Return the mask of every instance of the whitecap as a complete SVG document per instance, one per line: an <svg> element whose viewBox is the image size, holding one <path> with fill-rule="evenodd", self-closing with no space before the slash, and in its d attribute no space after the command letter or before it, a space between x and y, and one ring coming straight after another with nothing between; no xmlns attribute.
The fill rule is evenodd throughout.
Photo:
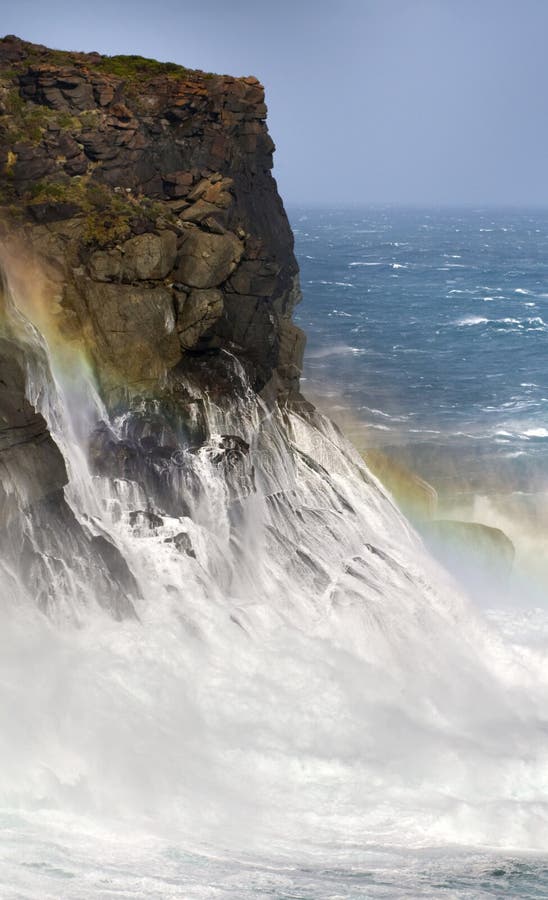
<svg viewBox="0 0 548 900"><path fill-rule="evenodd" d="M535 437L544 438L548 437L548 428L538 427L540 428L530 428L523 432L523 436L528 437Z"/></svg>
<svg viewBox="0 0 548 900"><path fill-rule="evenodd" d="M358 349L345 344L340 343L307 352L307 358L310 360L317 360L333 356L345 355L351 353L362 352Z"/></svg>
<svg viewBox="0 0 548 900"><path fill-rule="evenodd" d="M478 316L471 315L458 320L451 324L454 324L460 327L465 327L478 325L487 323L492 320L490 320L487 318Z"/></svg>
<svg viewBox="0 0 548 900"><path fill-rule="evenodd" d="M370 266L379 266L384 264L380 262L369 262L356 261L348 263L349 267Z"/></svg>

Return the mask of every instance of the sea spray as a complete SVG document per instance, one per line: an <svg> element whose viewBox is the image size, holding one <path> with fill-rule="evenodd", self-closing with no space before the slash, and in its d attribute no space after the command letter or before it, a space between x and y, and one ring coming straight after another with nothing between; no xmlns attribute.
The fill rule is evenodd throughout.
<svg viewBox="0 0 548 900"><path fill-rule="evenodd" d="M81 627L57 614L54 623L35 609L27 589L4 605L1 660L3 761L0 789L4 807L36 813L46 808L60 815L169 834L170 839L237 847L286 848L301 842L476 843L532 848L544 846L548 827L534 787L547 777L544 698L548 674L543 657L532 650L515 654L474 612L424 550L420 541L353 449L330 422L311 410L268 407L246 385L243 370L226 354L226 368L239 386L231 401L214 402L189 384L208 432L199 448L183 443L154 459L158 486L170 489L169 513L137 481L88 473L90 489L70 496L78 517L119 549L139 589L133 601L137 618L114 621L89 595L68 597ZM42 406L55 436L72 413L63 405L72 391L41 338L48 365L49 401ZM108 421L93 421L102 408L94 403L88 413L90 441L99 426L116 441L126 440L150 404L143 401ZM71 477L88 451L67 427L62 438ZM61 582L59 591L77 591L78 581Z"/></svg>

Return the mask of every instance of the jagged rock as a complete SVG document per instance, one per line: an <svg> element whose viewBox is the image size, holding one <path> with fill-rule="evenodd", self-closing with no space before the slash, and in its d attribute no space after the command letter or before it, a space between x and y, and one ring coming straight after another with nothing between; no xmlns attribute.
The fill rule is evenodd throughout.
<svg viewBox="0 0 548 900"><path fill-rule="evenodd" d="M96 281L117 281L121 280L122 274L122 254L120 249L116 248L108 251L96 251L90 258L88 265L89 271L92 279Z"/></svg>
<svg viewBox="0 0 548 900"><path fill-rule="evenodd" d="M177 328L182 348L189 349L195 348L200 339L205 334L213 327L223 312L223 293L217 289L192 290L188 296L181 295L178 301L179 309L177 320Z"/></svg>
<svg viewBox="0 0 548 900"><path fill-rule="evenodd" d="M300 353L300 341L287 341L283 333L299 294L294 285L297 272L291 232L271 174L273 145L266 130L263 87L255 80L164 69L160 63L127 58L127 78L116 73L121 65L97 54L62 53L13 38L0 39L0 97L19 93L3 117L0 144L0 210L9 218L14 205L18 210L18 221L10 220L9 229L24 232L25 245L64 273L64 300L59 312L76 339L78 329L100 373L112 369L112 339L101 332L102 317L83 300L94 291L83 282L135 284L163 280L199 290L218 288L223 292L223 311L212 326L211 339L199 345L205 350L214 346L237 354L258 391L268 382L279 385L281 393L295 392L300 361L287 359L288 346ZM159 316L151 315L145 329L156 348L162 345L166 330ZM28 108L36 112L39 125L29 130ZM156 359L148 386L164 367ZM179 236L179 259L173 262L174 236ZM151 334L153 320L159 333ZM120 378L127 367L119 364Z"/></svg>
<svg viewBox="0 0 548 900"><path fill-rule="evenodd" d="M26 381L25 377L26 363L24 351L12 341L0 337L0 509L2 509L2 497L16 496L20 506L26 508L41 499L62 489L68 480L64 459L48 432L47 425L42 415L33 408L25 397Z"/></svg>
<svg viewBox="0 0 548 900"><path fill-rule="evenodd" d="M191 172L183 171L167 174L163 178L163 184L166 195L170 198L176 199L184 197L186 198L190 191L194 180Z"/></svg>
<svg viewBox="0 0 548 900"><path fill-rule="evenodd" d="M148 288L134 285L98 283L86 280L82 286L86 307L90 317L97 345L94 351L101 369L100 376L103 383L155 381L180 360L180 348L176 330L171 291L164 287Z"/></svg>
<svg viewBox="0 0 548 900"><path fill-rule="evenodd" d="M32 348L20 346L15 337L0 338L0 556L45 613L55 606L57 587L70 576L93 589L98 602L118 618L136 616L133 602L139 595L135 580L118 550L103 537L91 535L76 518L66 502L63 491L68 479L63 456L48 431L46 421L31 405L25 397L26 384L25 371L33 353Z"/></svg>
<svg viewBox="0 0 548 900"><path fill-rule="evenodd" d="M187 222L185 221L200 223L205 219L209 217L222 215L222 212L214 204L202 199L195 202L184 210L180 215L181 220Z"/></svg>
<svg viewBox="0 0 548 900"><path fill-rule="evenodd" d="M124 558L116 546L108 539L100 534L91 538L92 549L97 553L113 581L122 588L126 603L120 612L125 617L130 617L134 610L133 606L127 598L138 598L140 594L136 581Z"/></svg>
<svg viewBox="0 0 548 900"><path fill-rule="evenodd" d="M212 443L208 449L208 453L212 462L216 464L225 463L232 467L242 461L249 453L250 446L244 439L236 435L221 435L216 441Z"/></svg>
<svg viewBox="0 0 548 900"><path fill-rule="evenodd" d="M181 532L176 535L165 540L165 543L172 543L179 552L187 555L192 558L196 558L196 554L192 546L192 543L189 535L185 532Z"/></svg>
<svg viewBox="0 0 548 900"><path fill-rule="evenodd" d="M209 288L219 286L234 271L244 251L244 245L234 234L228 233L221 235L203 232L197 229L193 229L185 236L180 255L176 276L177 280L196 288Z"/></svg>
<svg viewBox="0 0 548 900"><path fill-rule="evenodd" d="M12 38L0 39L0 95L3 113L0 134L0 206L2 234L15 232L43 263L53 286L43 302L51 301L55 324L90 355L102 397L112 410L126 413L123 438L100 426L91 438L90 463L98 474L137 481L166 515L187 516L190 505L173 491L173 476L184 477L193 504L203 488L184 470L190 446L208 447L204 418L187 385L195 379L214 400L232 400L243 388L227 350L236 355L257 390L270 379L282 394L297 384L299 341L286 325L297 298L292 234L271 174L273 145L265 126L264 90L257 80L166 70L159 64L135 71L136 57L129 58L127 78L109 70L110 60L97 54L62 53ZM117 617L135 616L136 582L113 543L76 519L62 494L67 475L63 459L42 418L25 399L24 359L0 341L0 492L2 555L20 574L44 611L54 604L57 579L74 577L88 597L94 596ZM226 435L209 448L214 463L223 466L233 501L253 488L253 467L248 445L242 438ZM172 542L182 553L195 553L183 531ZM153 513L147 526L158 527ZM19 493L14 507L13 484ZM282 372L292 373L283 383Z"/></svg>
<svg viewBox="0 0 548 900"><path fill-rule="evenodd" d="M166 230L158 234L146 233L132 238L124 243L121 248L122 256L122 278L130 282L136 280L152 280L165 278L174 266L177 253L177 239L174 233Z"/></svg>
<svg viewBox="0 0 548 900"><path fill-rule="evenodd" d="M145 526L151 530L157 529L163 526L163 518L152 510L136 510L130 512L129 519L131 527L140 527Z"/></svg>
<svg viewBox="0 0 548 900"><path fill-rule="evenodd" d="M233 199L229 191L233 184L233 178L223 178L220 173L216 173L208 178L204 178L188 193L187 200L192 203L201 200L226 210L231 204Z"/></svg>

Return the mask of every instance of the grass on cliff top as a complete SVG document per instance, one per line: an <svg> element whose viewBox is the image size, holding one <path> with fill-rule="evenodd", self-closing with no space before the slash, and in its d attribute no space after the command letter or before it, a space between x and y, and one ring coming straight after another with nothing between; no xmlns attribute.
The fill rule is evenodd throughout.
<svg viewBox="0 0 548 900"><path fill-rule="evenodd" d="M173 62L162 62L137 55L116 55L112 56L102 56L93 67L108 74L112 74L128 80L132 80L143 77L149 78L161 75L166 75L174 77L186 77L195 73L194 71ZM205 75L209 73L199 73Z"/></svg>
<svg viewBox="0 0 548 900"><path fill-rule="evenodd" d="M205 72L188 68L170 61L164 62L134 54L126 55L120 54L110 56L106 55L92 54L46 48L39 45L23 42L27 53L24 63L47 64L61 67L79 65L84 65L107 74L111 74L129 81L135 81L145 78L151 78L162 75L175 78L196 75L207 78L212 78L214 73ZM10 77L15 77L22 67L19 62L9 70ZM1 42L7 38L0 38Z"/></svg>

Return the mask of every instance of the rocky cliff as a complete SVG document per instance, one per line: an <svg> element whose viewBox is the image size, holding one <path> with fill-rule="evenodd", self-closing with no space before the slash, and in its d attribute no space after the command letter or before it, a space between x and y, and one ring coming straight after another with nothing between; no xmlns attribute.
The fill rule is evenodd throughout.
<svg viewBox="0 0 548 900"><path fill-rule="evenodd" d="M256 79L212 75L137 57L115 57L54 51L9 36L0 41L0 196L5 230L16 230L44 261L66 332L85 340L107 400L116 404L121 389L156 391L162 376L187 364L189 357L228 350L242 361L255 388L287 396L297 388L303 349L303 336L290 320L299 293L292 235L271 171L274 146L267 132L264 90Z"/></svg>
<svg viewBox="0 0 548 900"><path fill-rule="evenodd" d="M210 74L138 57L115 57L55 51L9 36L0 40L0 247L6 259L16 255L24 267L38 263L42 307L58 341L87 357L110 416L128 413L123 437L101 423L90 438L89 456L97 474L138 480L161 507L170 507L164 464L183 441L195 446L208 439L194 391L228 401L235 390L234 357L254 390L272 404L297 398L305 337L290 319L300 295L292 234L271 171L274 146L267 130L263 88L254 77L237 78ZM59 577L59 571L44 571L44 560L73 578L75 558L80 560L79 584L95 582L97 594L121 616L130 613L136 588L114 547L75 518L64 499L65 465L42 416L29 402L26 380L31 349L10 325L4 284L0 322L0 548L3 558L35 585L38 602L48 606L47 590Z"/></svg>

